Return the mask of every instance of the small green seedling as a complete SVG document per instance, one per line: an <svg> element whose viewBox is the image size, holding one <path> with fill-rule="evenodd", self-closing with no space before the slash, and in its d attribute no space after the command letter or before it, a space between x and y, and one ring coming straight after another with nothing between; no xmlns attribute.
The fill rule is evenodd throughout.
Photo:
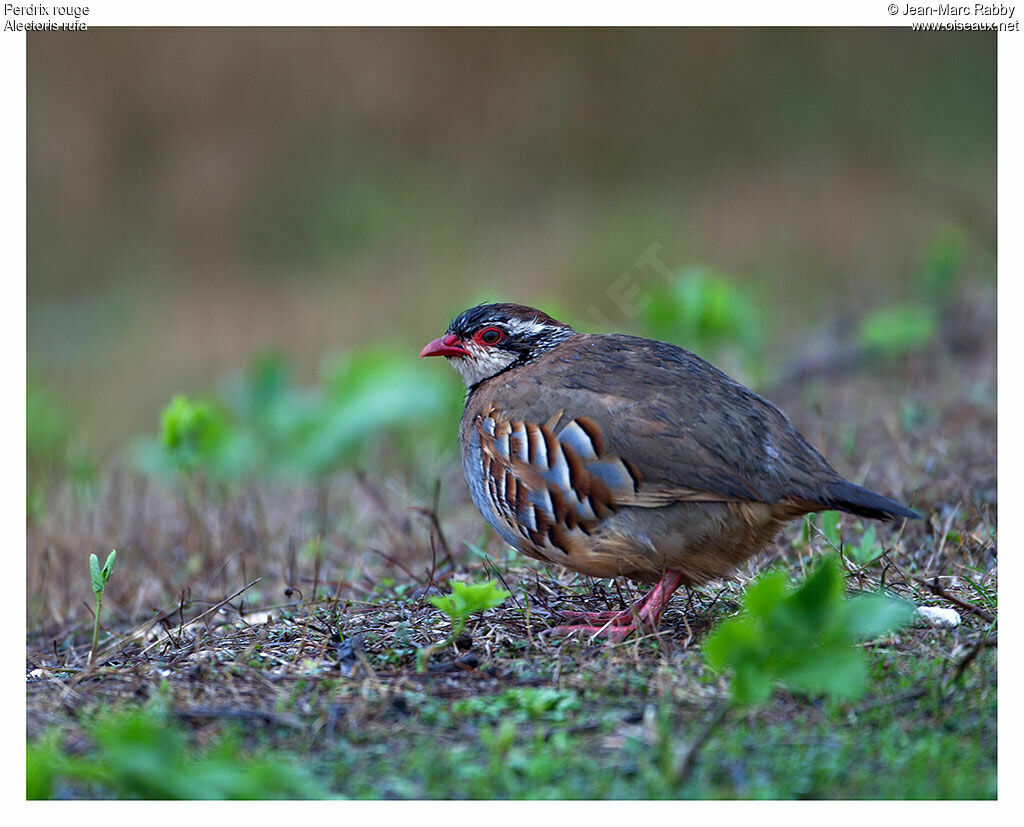
<svg viewBox="0 0 1024 827"><path fill-rule="evenodd" d="M756 704L766 701L776 684L783 684L794 692L810 695L822 693L840 699L854 699L862 693L867 678L863 652L856 644L861 640L879 636L906 623L914 612L912 604L881 594L860 595L851 599L844 599L844 579L836 556L828 555L800 586L790 589L785 572L770 572L757 579L745 592L743 613L720 624L705 641L704 649L709 665L717 669L732 668L731 701L733 705Z"/></svg>
<svg viewBox="0 0 1024 827"><path fill-rule="evenodd" d="M844 555L855 564L862 567L869 564L880 557L884 551L883 547L877 543L876 527L871 523L864 531L858 544L848 543L843 543L839 524L840 518L839 512L833 510L820 513L821 532L830 546ZM808 535L806 534L807 524L805 524L805 541Z"/></svg>
<svg viewBox="0 0 1024 827"><path fill-rule="evenodd" d="M433 652L449 645L460 636L470 615L499 605L510 596L509 592L502 589L493 581L489 580L480 583L470 584L452 581L452 594L433 596L428 600L449 617L452 624L452 632L445 641L420 650L417 655L417 672L425 673L428 661Z"/></svg>
<svg viewBox="0 0 1024 827"><path fill-rule="evenodd" d="M863 533L859 544L848 544L843 547L843 552L847 558L857 565L862 567L867 565L880 557L884 551L882 546L876 542L876 527L871 523Z"/></svg>
<svg viewBox="0 0 1024 827"><path fill-rule="evenodd" d="M98 559L95 554L91 554L89 560L90 564L91 586L95 597L96 605L89 663L94 659L97 650L101 609L105 588L111 576L116 558L116 550L112 550L108 556L102 570L99 566Z"/></svg>

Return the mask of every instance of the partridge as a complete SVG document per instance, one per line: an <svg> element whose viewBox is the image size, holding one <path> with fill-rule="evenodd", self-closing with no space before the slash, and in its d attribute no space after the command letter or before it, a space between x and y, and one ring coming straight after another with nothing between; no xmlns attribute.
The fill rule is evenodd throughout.
<svg viewBox="0 0 1024 827"><path fill-rule="evenodd" d="M643 628L657 629L669 598L681 585L694 586L725 575L771 542L784 522L818 510L837 510L872 519L919 518L918 514L895 501L844 479L772 404L693 353L671 344L627 335L586 335L538 310L518 304L479 304L455 317L444 335L424 346L420 356L445 356L469 389L459 431L463 471L476 508L506 543L529 557L601 578L621 576L655 586L632 608L617 612L565 612L575 623L554 628L553 632L583 631L618 641Z"/></svg>

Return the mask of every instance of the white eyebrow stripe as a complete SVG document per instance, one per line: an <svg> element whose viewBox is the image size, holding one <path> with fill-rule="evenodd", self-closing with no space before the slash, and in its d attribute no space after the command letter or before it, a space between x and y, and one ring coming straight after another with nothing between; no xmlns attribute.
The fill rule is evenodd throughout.
<svg viewBox="0 0 1024 827"><path fill-rule="evenodd" d="M509 332L515 335L535 335L552 328L548 325L540 324L535 317L533 320L509 319L504 323Z"/></svg>

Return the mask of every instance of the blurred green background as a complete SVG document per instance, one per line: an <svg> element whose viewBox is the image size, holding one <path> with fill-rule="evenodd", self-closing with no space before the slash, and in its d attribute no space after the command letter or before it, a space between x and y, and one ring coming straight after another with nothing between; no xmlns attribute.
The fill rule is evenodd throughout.
<svg viewBox="0 0 1024 827"><path fill-rule="evenodd" d="M780 352L793 333L830 319L912 301L956 278L994 281L996 164L996 39L992 33L918 33L904 30L670 29L492 30L94 29L73 38L43 32L28 35L28 324L30 441L65 440L66 418L91 454L107 455L141 433L154 433L172 395L222 388L222 402L292 457L303 414L318 408L344 378L372 373L378 352L395 382L445 382L447 404L460 393L457 379L440 365L414 363L421 344L441 333L451 315L485 297L540 305L587 331L614 329L664 336L696 349L716 337L740 343L741 355L727 366L756 383L765 365L750 354ZM349 446L322 441L363 432L352 410L303 445L311 464L345 455ZM661 311L688 291L700 293L704 317ZM885 337L893 322L883 319L863 337ZM273 430L286 395L287 434ZM422 402L435 417L439 400L428 393ZM679 279L665 281L651 253ZM301 393L323 376L317 399ZM396 368L406 354L412 374Z"/></svg>

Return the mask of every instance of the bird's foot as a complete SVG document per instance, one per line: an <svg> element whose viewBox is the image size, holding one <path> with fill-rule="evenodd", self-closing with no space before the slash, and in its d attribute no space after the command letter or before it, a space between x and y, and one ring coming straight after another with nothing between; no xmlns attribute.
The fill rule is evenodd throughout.
<svg viewBox="0 0 1024 827"><path fill-rule="evenodd" d="M662 579L644 598L629 609L615 612L577 612L567 611L559 612L566 618L590 622L553 627L546 632L551 635L566 635L579 632L592 638L601 637L617 643L623 641L634 632L644 630L657 631L661 617L673 592L682 584L682 577L678 572L668 571Z"/></svg>
<svg viewBox="0 0 1024 827"><path fill-rule="evenodd" d="M609 623L615 626L627 625L633 621L633 610L628 610L591 612L575 611L560 611L559 614L563 617L570 620L578 620L599 626ZM637 611L642 606L638 604Z"/></svg>
<svg viewBox="0 0 1024 827"><path fill-rule="evenodd" d="M552 635L565 635L578 632L585 636L604 638L616 643L624 640L633 633L641 629L656 630L660 621L660 617L664 609L664 603L657 601L651 601L649 595L628 609L619 611L586 612L572 611L563 611L559 613L568 619L584 621L583 623L559 626L550 629L548 633Z"/></svg>
<svg viewBox="0 0 1024 827"><path fill-rule="evenodd" d="M611 621L606 622L602 625L588 625L584 624L559 626L547 630L547 634L558 636L568 635L578 632L583 636L591 638L604 638L611 642L618 643L623 641L639 629L634 621L630 620L627 624L616 625Z"/></svg>

